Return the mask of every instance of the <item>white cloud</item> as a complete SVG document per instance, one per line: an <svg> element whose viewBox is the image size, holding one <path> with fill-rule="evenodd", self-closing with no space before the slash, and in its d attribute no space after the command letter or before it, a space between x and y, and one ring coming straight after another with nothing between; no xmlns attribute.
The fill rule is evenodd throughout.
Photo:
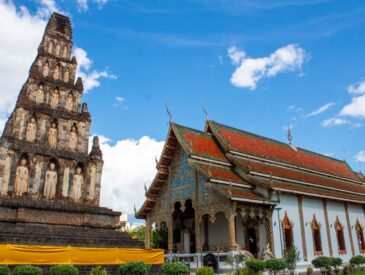
<svg viewBox="0 0 365 275"><path fill-rule="evenodd" d="M61 12L56 3L54 0L40 0L38 1L40 5L37 11L37 16L41 18L47 18L54 12Z"/></svg>
<svg viewBox="0 0 365 275"><path fill-rule="evenodd" d="M303 109L294 105L290 105L289 107L288 105L287 112L299 112Z"/></svg>
<svg viewBox="0 0 365 275"><path fill-rule="evenodd" d="M110 140L101 137L100 142L101 148L103 152L104 164L102 179L101 198L101 205L106 206L121 211L133 214L133 205L136 204L137 209L141 206L145 198L144 193L144 185L149 186L153 179L156 173L155 160L155 156L160 156L164 143L163 141L157 141L147 136L145 136L137 140L128 139L116 142L115 145L111 145Z"/></svg>
<svg viewBox="0 0 365 275"><path fill-rule="evenodd" d="M126 100L125 99L124 97L116 96L115 99L117 102L122 103Z"/></svg>
<svg viewBox="0 0 365 275"><path fill-rule="evenodd" d="M365 151L359 151L355 156L355 160L358 162L365 162Z"/></svg>
<svg viewBox="0 0 365 275"><path fill-rule="evenodd" d="M233 64L236 65L240 64L242 60L246 57L246 53L245 52L240 50L236 47L235 46L231 46L228 50L228 55L231 59Z"/></svg>
<svg viewBox="0 0 365 275"><path fill-rule="evenodd" d="M326 111L330 108L336 104L332 102L331 102L329 103L328 103L322 106L310 113L305 116L308 117L316 116Z"/></svg>
<svg viewBox="0 0 365 275"><path fill-rule="evenodd" d="M22 85L25 81L27 77L29 68L33 61L36 55L38 46L41 40L46 23L39 15L31 15L29 11L24 7L17 8L12 2L0 0L0 26L4 26L0 28L0 81L1 85L0 96L0 128L4 125L6 119L13 108L17 97Z"/></svg>
<svg viewBox="0 0 365 275"><path fill-rule="evenodd" d="M361 95L365 94L365 81L364 81L362 82L361 82L357 84L356 85L352 84L348 86L348 92L353 95Z"/></svg>
<svg viewBox="0 0 365 275"><path fill-rule="evenodd" d="M361 125L360 123L355 123L350 121L346 119L335 117L327 119L322 122L322 126L327 128L335 126L348 125L349 125L353 128L357 128L362 126Z"/></svg>
<svg viewBox="0 0 365 275"><path fill-rule="evenodd" d="M80 12L84 12L88 10L88 0L77 0L78 7Z"/></svg>
<svg viewBox="0 0 365 275"><path fill-rule="evenodd" d="M77 0L77 1L79 12L85 12L89 10L89 1L87 0ZM99 8L101 8L106 5L109 1L110 0L93 0L92 2L96 4Z"/></svg>
<svg viewBox="0 0 365 275"><path fill-rule="evenodd" d="M247 58L245 53L235 47L230 47L228 50L228 54L234 64L238 65L231 78L231 82L234 86L243 88L256 89L257 82L266 77L273 77L282 72L301 70L302 66L308 58L309 56L305 51L296 44L291 44L278 49L268 57L256 58Z"/></svg>
<svg viewBox="0 0 365 275"><path fill-rule="evenodd" d="M111 74L106 70L100 72L96 70L94 70L90 71L92 64L92 60L89 59L85 50L81 48L77 47L76 46L73 52L78 62L77 76L79 76L83 79L84 91L85 93L96 87L100 86L100 79L103 78L112 79L116 79L117 77L115 75Z"/></svg>
<svg viewBox="0 0 365 275"><path fill-rule="evenodd" d="M357 117L361 118L365 118L365 94L355 97L353 97L351 103L348 103L350 104L344 106L340 112L340 115L345 116Z"/></svg>
<svg viewBox="0 0 365 275"><path fill-rule="evenodd" d="M99 7L103 7L105 5L110 1L108 0L93 0L93 2L97 4Z"/></svg>

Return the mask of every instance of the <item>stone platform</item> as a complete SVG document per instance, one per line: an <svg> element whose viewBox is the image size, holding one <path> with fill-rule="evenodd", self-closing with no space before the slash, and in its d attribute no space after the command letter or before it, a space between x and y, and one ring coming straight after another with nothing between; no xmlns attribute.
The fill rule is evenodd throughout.
<svg viewBox="0 0 365 275"><path fill-rule="evenodd" d="M55 201L51 202L43 199L34 199L23 197L10 199L0 199L0 244L19 244L48 245L65 246L70 245L74 246L97 247L129 247L142 248L143 244L133 239L126 233L117 231L118 227L120 213L106 208L82 204L74 204L69 201Z"/></svg>

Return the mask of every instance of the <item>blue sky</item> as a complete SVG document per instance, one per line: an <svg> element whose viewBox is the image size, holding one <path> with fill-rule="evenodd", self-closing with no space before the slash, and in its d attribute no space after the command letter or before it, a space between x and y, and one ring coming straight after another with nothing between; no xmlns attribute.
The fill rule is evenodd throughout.
<svg viewBox="0 0 365 275"><path fill-rule="evenodd" d="M52 2L57 9L71 16L74 30L74 44L86 51L95 68L106 71L117 78L99 78L101 85L84 94L84 101L88 102L93 121L92 132L109 138L111 146L118 141L130 139L139 140L143 135L160 142L164 140L168 129L168 118L164 108L167 103L175 122L195 128L204 129L205 116L201 108L203 102L211 119L258 134L286 142L286 125L293 125L294 145L341 159L345 158L356 172L360 167L354 156L365 150L364 137L365 104L358 104L345 113L343 109L358 97L364 96L365 88L360 85L365 79L365 53L364 49L365 5L364 1L288 0L263 1L249 0L195 0L143 1L121 0L57 1L47 0L37 1L24 0L12 2L18 9L24 5L34 16L43 4ZM255 87L234 85L231 80L233 73L249 59L255 62L260 58L274 57L279 49L286 49L292 44L302 58L275 73L261 71L261 76L255 83ZM235 52L245 54L235 65L228 53L230 47L235 47ZM360 154L358 159L365 161L365 157Z"/></svg>

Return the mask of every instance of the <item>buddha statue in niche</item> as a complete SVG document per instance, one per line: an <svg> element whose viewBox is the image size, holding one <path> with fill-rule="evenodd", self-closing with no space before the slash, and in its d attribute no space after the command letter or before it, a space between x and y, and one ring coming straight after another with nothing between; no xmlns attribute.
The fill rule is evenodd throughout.
<svg viewBox="0 0 365 275"><path fill-rule="evenodd" d="M41 83L38 87L38 88L36 92L35 99L36 103L40 103L39 104L43 103L44 99L44 87Z"/></svg>
<svg viewBox="0 0 365 275"><path fill-rule="evenodd" d="M44 190L44 196L48 199L52 199L56 196L57 178L56 166L52 161L49 165L49 168L46 173L45 183Z"/></svg>
<svg viewBox="0 0 365 275"><path fill-rule="evenodd" d="M53 78L56 80L58 80L60 76L60 69L58 65L57 65L54 70L53 73Z"/></svg>
<svg viewBox="0 0 365 275"><path fill-rule="evenodd" d="M50 63L46 62L43 67L42 73L44 77L47 77L49 74L49 64Z"/></svg>
<svg viewBox="0 0 365 275"><path fill-rule="evenodd" d="M69 93L68 94L68 95L66 99L65 108L66 110L71 111L73 110L73 93L71 92Z"/></svg>
<svg viewBox="0 0 365 275"><path fill-rule="evenodd" d="M56 108L58 107L59 97L59 92L58 88L55 88L52 92L50 98L50 104L51 108Z"/></svg>
<svg viewBox="0 0 365 275"><path fill-rule="evenodd" d="M69 139L68 146L70 150L74 151L76 149L78 140L77 134L77 130L75 125L72 125L69 135Z"/></svg>
<svg viewBox="0 0 365 275"><path fill-rule="evenodd" d="M36 131L37 133L36 126L36 119L33 117L32 117L28 124L27 129L26 136L26 140L29 142L34 142L36 138Z"/></svg>
<svg viewBox="0 0 365 275"><path fill-rule="evenodd" d="M69 82L70 72L69 68L67 68L64 74L64 82Z"/></svg>
<svg viewBox="0 0 365 275"><path fill-rule="evenodd" d="M63 50L63 56L62 57L66 59L67 57L68 50L66 45Z"/></svg>
<svg viewBox="0 0 365 275"><path fill-rule="evenodd" d="M26 158L22 158L16 170L16 175L15 180L14 189L16 196L22 196L23 194L28 192L29 172L27 167L26 166L27 162Z"/></svg>
<svg viewBox="0 0 365 275"><path fill-rule="evenodd" d="M50 147L55 148L57 147L58 135L57 126L55 122L53 121L49 130L48 131L48 142L50 146Z"/></svg>
<svg viewBox="0 0 365 275"><path fill-rule="evenodd" d="M71 197L74 202L80 202L82 196L82 192L84 184L84 178L82 174L82 169L81 167L77 167L76 170L76 172L73 178L72 195Z"/></svg>
<svg viewBox="0 0 365 275"><path fill-rule="evenodd" d="M60 44L58 44L56 45L55 54L56 56L60 56L60 52L61 48Z"/></svg>

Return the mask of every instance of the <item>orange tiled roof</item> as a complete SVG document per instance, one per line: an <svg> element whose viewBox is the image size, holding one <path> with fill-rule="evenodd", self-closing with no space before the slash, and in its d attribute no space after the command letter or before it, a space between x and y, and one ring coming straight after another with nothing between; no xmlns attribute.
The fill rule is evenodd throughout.
<svg viewBox="0 0 365 275"><path fill-rule="evenodd" d="M211 134L175 124L173 124L174 133L180 141L185 148L187 148L191 154L202 157L222 162L229 163L225 156L216 143L213 138Z"/></svg>
<svg viewBox="0 0 365 275"><path fill-rule="evenodd" d="M345 162L311 152L303 149L297 148L297 151L293 150L289 145L233 128L212 121L208 121L210 128L221 144L224 147L228 150L236 151L289 164L319 171L353 179L358 180L360 179Z"/></svg>

